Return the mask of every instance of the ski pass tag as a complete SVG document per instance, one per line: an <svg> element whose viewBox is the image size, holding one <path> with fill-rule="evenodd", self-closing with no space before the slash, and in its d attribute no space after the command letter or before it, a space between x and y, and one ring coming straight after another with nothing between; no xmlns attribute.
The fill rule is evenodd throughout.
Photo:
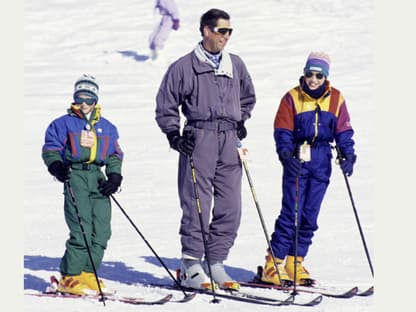
<svg viewBox="0 0 416 312"><path fill-rule="evenodd" d="M93 131L90 131L82 130L81 134L80 143L81 146L90 148L94 146L95 139L95 135Z"/></svg>
<svg viewBox="0 0 416 312"><path fill-rule="evenodd" d="M300 146L299 153L299 159L305 162L307 162L311 160L311 152L310 145L305 142L304 144Z"/></svg>

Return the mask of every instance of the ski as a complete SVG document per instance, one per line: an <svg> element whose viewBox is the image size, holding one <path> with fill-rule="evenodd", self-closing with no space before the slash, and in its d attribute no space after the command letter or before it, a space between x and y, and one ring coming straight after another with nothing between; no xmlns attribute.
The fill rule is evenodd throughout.
<svg viewBox="0 0 416 312"><path fill-rule="evenodd" d="M353 287L349 289L345 290L333 290L323 287L316 287L312 286L308 287L304 286L296 286L296 292L315 294L319 294L323 296L335 298L350 298L358 294L358 287ZM289 287L283 287L279 285L270 284L266 283L252 282L239 282L241 286L258 288L262 288L275 289L285 291L293 291L295 290L293 286Z"/></svg>
<svg viewBox="0 0 416 312"><path fill-rule="evenodd" d="M172 302L183 303L187 302L193 299L196 295L196 293L191 293L193 294L187 294L181 299L172 299L172 295L169 300L166 300L168 296L168 295L160 299L159 301L164 301L164 300ZM57 292L58 283L59 283L58 279L54 276L51 276L50 279L51 285L47 288L45 292L48 293L52 293ZM116 292L111 292L109 293L103 292L104 296L114 296ZM124 297L123 299L134 301L137 298ZM148 303L151 304L159 304L157 303ZM166 302L162 302L160 303L164 303ZM147 303L143 303L141 304L145 304ZM99 294L96 295L99 296Z"/></svg>
<svg viewBox="0 0 416 312"><path fill-rule="evenodd" d="M188 288L184 287L183 289L190 292L201 294L208 295L231 300L249 303L265 305L278 306L287 305L291 303L278 300L273 301L273 300L266 301L266 300L261 300L260 297L253 297L245 296L240 293L239 294L227 293L223 291L216 290L215 293L209 290L196 289ZM183 291L175 285L165 284L150 284L149 287L153 287L167 289L177 291ZM270 298L265 298L268 300Z"/></svg>
<svg viewBox="0 0 416 312"><path fill-rule="evenodd" d="M97 293L86 294L80 295L65 293L58 291L58 285L59 281L53 274L50 278L50 284L45 291L36 293L25 293L28 295L40 297L66 298L77 299L87 299L94 300L103 301L101 294ZM116 292L103 292L104 301L114 301L136 305L154 305L163 304L169 301L173 298L173 294L169 294L157 299L149 300L142 298L116 295ZM190 300L194 297L189 297L175 302L185 302Z"/></svg>
<svg viewBox="0 0 416 312"><path fill-rule="evenodd" d="M173 295L169 294L159 299L151 300L147 300L143 298L133 297L128 297L112 295L105 295L104 298L105 301L112 301L135 305L159 305L164 304L168 302L172 299ZM102 299L100 295L79 295L71 294L56 292L40 292L38 293L25 293L25 295L35 296L39 297L62 298L75 299L79 299L96 300L102 302Z"/></svg>
<svg viewBox="0 0 416 312"><path fill-rule="evenodd" d="M313 306L319 304L322 300L322 296L316 296L311 299L303 300L298 297L289 294L286 298L282 299L273 298L261 296L238 290L224 289L218 289L214 292L209 290L196 289L188 288L184 287L183 289L191 292L213 296L225 299L243 302L263 305L278 306L294 305L301 306ZM164 288L169 290L182 291L176 285L162 284L149 284L150 287Z"/></svg>
<svg viewBox="0 0 416 312"><path fill-rule="evenodd" d="M358 291L357 296L370 296L374 294L374 286L372 286L367 289L363 291Z"/></svg>
<svg viewBox="0 0 416 312"><path fill-rule="evenodd" d="M217 297L229 300L237 301L255 304L274 306L283 306L291 304L291 300L285 301L278 300L274 300L269 298L265 298L257 296L252 296L242 293L238 291L226 292L227 291L216 290L215 293L209 290L202 290L199 289L195 290L191 290L199 293Z"/></svg>
<svg viewBox="0 0 416 312"><path fill-rule="evenodd" d="M345 298L343 299L351 298L359 294L360 294L358 287L356 286L346 289L338 289L335 287L330 287L318 285L315 284L310 286L305 286L297 285L296 289L297 292L314 294L319 294L327 297L336 298ZM293 291L295 290L293 286L288 287L284 287L280 285L276 285L264 282L261 279L263 267L258 265L257 269L257 273L251 281L247 282L238 282L243 286L249 287L266 288L282 290ZM371 295L372 288L370 288L362 292L361 291L361 296Z"/></svg>
<svg viewBox="0 0 416 312"><path fill-rule="evenodd" d="M307 298L303 296L295 295L291 294L285 299L269 298L271 297L260 296L253 294L240 290L226 290L224 291L229 292L233 295L245 297L263 301L278 302L282 303L282 305L308 306L313 306L319 304L322 300L323 299L321 295L317 296L315 296L312 298Z"/></svg>

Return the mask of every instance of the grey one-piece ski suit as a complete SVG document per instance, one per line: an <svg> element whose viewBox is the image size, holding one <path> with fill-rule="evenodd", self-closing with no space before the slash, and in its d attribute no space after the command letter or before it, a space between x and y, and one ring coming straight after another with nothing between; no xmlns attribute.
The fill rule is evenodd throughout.
<svg viewBox="0 0 416 312"><path fill-rule="evenodd" d="M202 216L210 259L222 261L227 258L230 249L234 243L240 223L241 215L241 183L242 171L237 149L238 138L236 132L237 122L249 119L255 103L255 93L251 78L241 58L223 51L221 63L218 68L214 67L203 53L200 43L193 51L171 64L163 79L156 97L156 121L164 134L180 129L180 115L179 106L186 120L183 132L191 132L195 142L195 147L192 155L194 163ZM203 258L204 250L189 158L180 153L178 176L178 192L183 213L180 226L180 231L183 257Z"/></svg>

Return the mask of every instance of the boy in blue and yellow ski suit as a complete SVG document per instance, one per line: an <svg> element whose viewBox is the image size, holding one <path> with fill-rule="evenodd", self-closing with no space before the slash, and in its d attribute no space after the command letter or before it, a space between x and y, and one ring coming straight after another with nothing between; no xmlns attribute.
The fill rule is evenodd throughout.
<svg viewBox="0 0 416 312"><path fill-rule="evenodd" d="M93 76L85 74L75 82L74 102L66 114L54 120L47 128L42 153L42 157L50 173L58 180L64 183L64 209L65 219L70 231L66 246L65 254L61 260L60 267L62 277L57 290L75 294L83 294L91 289L97 291L98 287L76 212L77 206L95 268L99 268L109 239L111 235L111 206L109 196L119 188L122 179L121 172L123 153L118 144L118 132L115 126L101 115L101 108L98 102L98 84ZM105 175L100 169L105 165ZM73 203L70 187L75 199ZM105 285L100 281L102 290Z"/></svg>
<svg viewBox="0 0 416 312"><path fill-rule="evenodd" d="M330 143L335 140L345 159L341 162L341 168L346 175L351 175L356 158L354 150L353 132L345 100L340 91L331 86L327 78L329 71L329 57L323 52L312 52L309 56L299 85L286 93L282 99L274 120L274 136L278 155L283 167L282 192L282 205L280 214L275 222L275 227L271 239L271 250L266 257L266 263L262 276L263 281L278 284L289 284L294 282L295 268L295 255L297 260L296 271L296 282L305 285L311 285L314 281L302 264L311 244L314 233L318 228L317 220L321 204L330 181L332 156ZM298 235L297 242L295 242L295 222L296 210L298 217L297 221ZM274 256L279 272L275 271Z"/></svg>

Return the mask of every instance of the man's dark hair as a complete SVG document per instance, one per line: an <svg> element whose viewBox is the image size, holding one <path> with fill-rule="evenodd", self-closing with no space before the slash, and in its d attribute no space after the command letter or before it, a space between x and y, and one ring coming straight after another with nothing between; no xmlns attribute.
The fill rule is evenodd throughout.
<svg viewBox="0 0 416 312"><path fill-rule="evenodd" d="M203 29L205 26L209 26L211 28L215 27L217 24L218 19L221 19L230 20L230 15L224 11L222 10L213 8L208 11L201 16L200 23L200 30L202 37L203 35Z"/></svg>

